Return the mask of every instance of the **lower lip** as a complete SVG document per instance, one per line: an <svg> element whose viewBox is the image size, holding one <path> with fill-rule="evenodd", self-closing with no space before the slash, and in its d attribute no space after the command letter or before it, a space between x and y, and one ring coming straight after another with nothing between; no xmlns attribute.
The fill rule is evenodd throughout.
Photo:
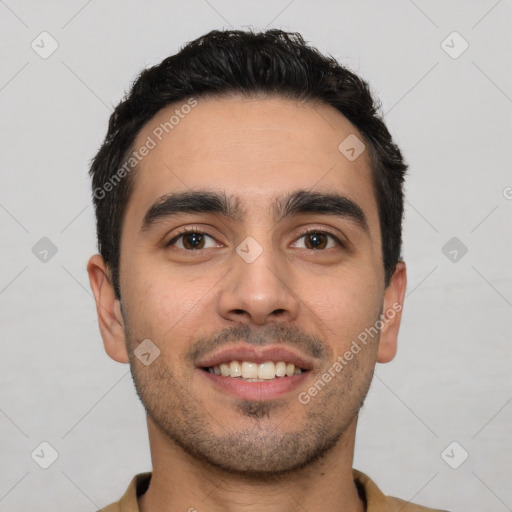
<svg viewBox="0 0 512 512"><path fill-rule="evenodd" d="M201 369L197 370L217 388L237 398L247 400L270 400L280 398L298 388L308 377L309 371L289 377L279 377L272 380L257 382L251 382L245 381L240 378L225 377L210 373Z"/></svg>

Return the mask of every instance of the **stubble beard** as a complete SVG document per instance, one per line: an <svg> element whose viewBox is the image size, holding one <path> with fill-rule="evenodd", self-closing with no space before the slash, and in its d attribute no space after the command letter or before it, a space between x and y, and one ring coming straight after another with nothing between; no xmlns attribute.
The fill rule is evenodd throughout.
<svg viewBox="0 0 512 512"><path fill-rule="evenodd" d="M355 359L305 406L304 420L292 430L286 430L272 419L285 404L277 401L235 401L233 405L238 415L242 416L244 424L251 418L251 427L228 432L217 419L210 416L199 399L192 394L167 365L164 357L160 356L150 366L143 366L133 355L130 349L130 367L137 393L154 425L173 443L180 447L185 453L202 463L226 472L257 479L270 479L299 471L320 461L340 441L350 425L355 421L366 396L373 376L373 366ZM129 339L128 346L134 347L138 343ZM316 378L322 377L323 369ZM286 417L281 422L286 424Z"/></svg>

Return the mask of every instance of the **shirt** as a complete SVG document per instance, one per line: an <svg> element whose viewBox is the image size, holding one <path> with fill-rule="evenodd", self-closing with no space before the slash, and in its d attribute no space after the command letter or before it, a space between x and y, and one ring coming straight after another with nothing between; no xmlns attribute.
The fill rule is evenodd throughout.
<svg viewBox="0 0 512 512"><path fill-rule="evenodd" d="M448 512L441 510L428 508L410 503L398 498L390 497L384 495L374 482L370 478L360 471L353 469L354 482L365 505L366 512ZM137 498L146 492L149 486L152 472L136 474L131 481L123 497L118 501L97 512L139 512Z"/></svg>

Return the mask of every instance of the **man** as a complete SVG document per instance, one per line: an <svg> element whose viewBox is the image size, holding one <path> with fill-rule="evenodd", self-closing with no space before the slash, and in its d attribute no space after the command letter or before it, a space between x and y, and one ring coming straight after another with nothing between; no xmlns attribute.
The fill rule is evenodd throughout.
<svg viewBox="0 0 512 512"><path fill-rule="evenodd" d="M96 301L100 329L107 354L118 362L129 363L137 392L146 410L153 471L136 475L120 501L105 508L105 512L238 511L290 511L357 512L432 510L385 496L369 478L352 467L357 417L370 385L376 362L388 362L394 357L406 285L406 267L400 257L403 204L402 184L407 166L376 110L366 82L304 43L300 35L271 30L261 33L238 31L210 32L139 76L129 94L112 115L105 141L91 166L100 255L91 256L87 269Z"/></svg>

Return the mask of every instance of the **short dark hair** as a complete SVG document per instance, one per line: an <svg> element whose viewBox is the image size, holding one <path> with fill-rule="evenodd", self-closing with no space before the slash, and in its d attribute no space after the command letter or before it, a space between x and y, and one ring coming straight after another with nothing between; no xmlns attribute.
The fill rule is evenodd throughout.
<svg viewBox="0 0 512 512"><path fill-rule="evenodd" d="M218 96L231 94L276 96L301 101L319 100L337 109L358 129L368 150L372 167L373 185L379 212L385 282L387 286L401 257L403 206L403 182L407 167L379 113L380 105L373 99L368 83L338 63L334 57L324 55L306 43L300 34L272 29L260 32L236 30L213 31L185 45L178 53L167 58L157 65L142 71L127 94L112 113L104 142L92 162L89 173L92 179L93 197L97 222L98 249L109 270L116 296L120 300L119 273L121 233L124 215L133 185L133 174L119 172L130 154L135 138L145 124L167 105L193 97Z"/></svg>

